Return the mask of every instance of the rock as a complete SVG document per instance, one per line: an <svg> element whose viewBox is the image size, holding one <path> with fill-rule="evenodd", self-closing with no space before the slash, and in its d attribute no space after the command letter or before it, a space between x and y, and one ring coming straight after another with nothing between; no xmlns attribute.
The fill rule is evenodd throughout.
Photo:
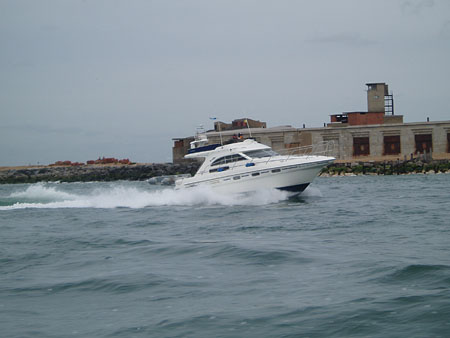
<svg viewBox="0 0 450 338"><path fill-rule="evenodd" d="M194 174L200 165L192 163L174 165L169 163L163 163L161 164L154 164L105 166L96 166L92 165L88 166L60 167L33 168L9 170L0 170L0 183L32 183L40 181L54 181L69 182L80 181L84 182L89 181L103 181L126 180L145 180L155 176L159 176L179 174Z"/></svg>

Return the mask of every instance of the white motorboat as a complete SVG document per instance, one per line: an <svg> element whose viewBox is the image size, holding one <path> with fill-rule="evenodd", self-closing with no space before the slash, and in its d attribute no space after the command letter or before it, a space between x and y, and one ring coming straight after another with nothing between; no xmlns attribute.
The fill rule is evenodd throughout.
<svg viewBox="0 0 450 338"><path fill-rule="evenodd" d="M263 189L280 189L296 194L301 193L316 177L323 167L333 162L335 158L330 156L326 156L330 145L326 143L319 145L323 154L317 154L313 147L307 147L292 149L288 149L289 153L285 156L273 151L270 147L250 139L225 145L216 144L208 145L207 140L203 137L200 142L196 141L191 143L191 148L185 158L204 158L204 162L193 177L180 179L175 182L176 189L189 188L201 185L209 186L215 191L222 193L242 193L256 191Z"/></svg>

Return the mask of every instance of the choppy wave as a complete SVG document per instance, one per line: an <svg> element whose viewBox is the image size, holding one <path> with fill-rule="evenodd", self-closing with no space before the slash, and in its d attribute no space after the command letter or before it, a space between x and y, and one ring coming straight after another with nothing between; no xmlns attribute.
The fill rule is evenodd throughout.
<svg viewBox="0 0 450 338"><path fill-rule="evenodd" d="M450 284L450 267L446 265L433 265L414 264L398 269L380 279L381 282L390 284L395 283L408 283L418 285L434 285L437 287L448 287Z"/></svg>
<svg viewBox="0 0 450 338"><path fill-rule="evenodd" d="M24 190L11 193L5 197L1 198L0 210L6 210L32 208L116 208L120 207L131 208L140 208L156 206L170 206L219 205L263 205L280 202L288 198L288 193L276 190L264 190L244 195L229 195L219 194L206 187L198 187L187 190L176 190L172 188L158 189L149 189L127 185L115 184L94 188L89 191L76 192L63 190L67 185L60 186L53 184L38 183L30 185ZM312 195L317 196L317 191L313 191Z"/></svg>

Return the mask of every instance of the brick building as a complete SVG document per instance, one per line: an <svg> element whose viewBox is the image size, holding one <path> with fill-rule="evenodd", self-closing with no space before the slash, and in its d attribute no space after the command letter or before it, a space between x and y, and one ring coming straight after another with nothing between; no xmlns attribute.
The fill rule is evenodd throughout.
<svg viewBox="0 0 450 338"><path fill-rule="evenodd" d="M372 161L394 160L415 157L425 153L429 154L433 159L450 159L450 121L436 121L430 122L427 118L425 122L403 123L403 115L395 115L393 95L389 94L387 83L367 83L367 93L368 111L348 112L330 115L330 123L320 128L305 128L279 127L271 128L250 126L252 135L257 141L270 146L276 151L295 147L311 145L325 141L334 141L336 148L336 154L337 162ZM220 135L224 143L233 138L237 130L246 138L250 136L247 126L240 129L226 129L211 131L206 134L210 144L220 143ZM175 144L173 148L173 162L180 162L189 148L189 140L193 140L193 137L184 139L175 139Z"/></svg>

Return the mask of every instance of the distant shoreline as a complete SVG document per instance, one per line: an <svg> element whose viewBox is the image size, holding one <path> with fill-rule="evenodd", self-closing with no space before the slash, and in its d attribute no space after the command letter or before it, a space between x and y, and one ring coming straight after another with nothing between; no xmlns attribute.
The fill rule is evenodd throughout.
<svg viewBox="0 0 450 338"><path fill-rule="evenodd" d="M55 168L60 167L69 168L73 166L67 165L22 165L20 166L0 166L0 171L11 170L33 169L51 168ZM115 163L113 164L85 164L77 166L79 167L111 167L115 166L119 167L124 166L128 167L137 166L153 165L156 163L141 163L125 164L121 164Z"/></svg>

